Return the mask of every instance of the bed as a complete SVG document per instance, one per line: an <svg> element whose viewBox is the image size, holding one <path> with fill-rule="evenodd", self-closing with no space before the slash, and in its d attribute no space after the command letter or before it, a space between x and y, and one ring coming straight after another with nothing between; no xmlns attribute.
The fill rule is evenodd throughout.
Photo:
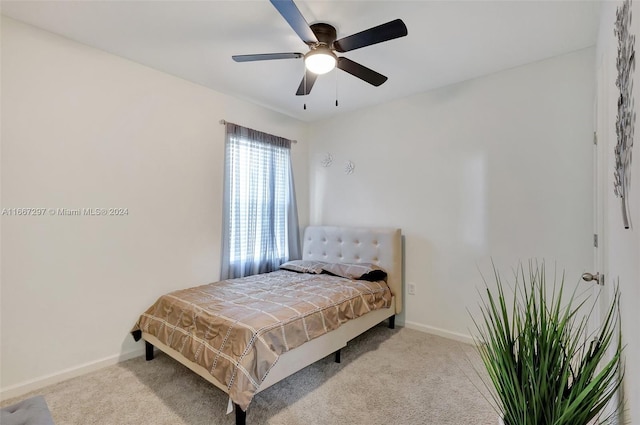
<svg viewBox="0 0 640 425"><path fill-rule="evenodd" d="M305 265L304 270L284 270L172 292L163 296L141 316L132 333L135 339L145 341L147 361L153 359L154 347L175 359L229 395L229 404L235 408L237 425L246 424L246 411L254 395L320 359L335 353L336 362L340 362L340 350L352 339L379 323L388 319L390 328L395 326L395 315L402 311L402 245L400 228L365 228L322 226L309 226L303 235L303 259L295 265ZM331 292L347 291L348 297L337 301L320 286ZM386 283L380 280L378 269L386 271ZM360 270L367 270L369 278L352 278L360 275ZM352 269L344 264L357 264ZM269 305L255 304L258 300ZM294 326L294 315L298 324Z"/></svg>

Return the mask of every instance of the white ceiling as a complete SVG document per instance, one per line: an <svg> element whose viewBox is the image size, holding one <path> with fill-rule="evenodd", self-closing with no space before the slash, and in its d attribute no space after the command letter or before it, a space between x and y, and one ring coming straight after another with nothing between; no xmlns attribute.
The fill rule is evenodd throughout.
<svg viewBox="0 0 640 425"><path fill-rule="evenodd" d="M230 57L235 54L290 52L305 53L308 49L268 0L192 1L24 1L2 1L2 14L216 90L269 107L305 121L310 121L426 91L435 88L594 45L597 37L600 3L596 1L377 1L371 0L349 1L334 0L320 1L296 0L298 8L309 23L326 22L336 26L340 38L400 17L408 27L409 36L342 54L389 77L386 83L376 88L338 69L319 77L309 97L294 96L303 74L303 60L279 60L236 64ZM336 87L340 106L335 107Z"/></svg>

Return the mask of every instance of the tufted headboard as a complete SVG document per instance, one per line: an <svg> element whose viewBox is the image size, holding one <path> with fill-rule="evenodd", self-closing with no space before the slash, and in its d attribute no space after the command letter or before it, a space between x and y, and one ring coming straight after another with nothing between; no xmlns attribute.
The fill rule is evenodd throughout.
<svg viewBox="0 0 640 425"><path fill-rule="evenodd" d="M387 282L395 299L395 310L398 315L402 310L403 281L402 272L402 251L401 230L393 228L339 227L329 226L308 226L305 231L303 241L303 260L312 260L339 263L372 263L384 268L388 275Z"/></svg>

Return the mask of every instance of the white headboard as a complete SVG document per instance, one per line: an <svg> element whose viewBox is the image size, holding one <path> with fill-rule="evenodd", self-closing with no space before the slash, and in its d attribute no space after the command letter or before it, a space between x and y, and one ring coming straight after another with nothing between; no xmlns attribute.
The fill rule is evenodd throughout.
<svg viewBox="0 0 640 425"><path fill-rule="evenodd" d="M398 315L402 310L403 281L402 272L402 251L401 230L396 228L337 227L331 226L310 226L305 229L303 241L303 260L312 260L339 263L372 263L384 268L388 275L387 282L395 299L395 310Z"/></svg>

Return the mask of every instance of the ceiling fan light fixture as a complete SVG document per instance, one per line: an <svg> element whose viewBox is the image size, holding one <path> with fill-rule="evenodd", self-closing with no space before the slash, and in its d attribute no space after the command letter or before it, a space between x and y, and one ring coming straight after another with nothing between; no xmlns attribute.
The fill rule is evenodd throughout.
<svg viewBox="0 0 640 425"><path fill-rule="evenodd" d="M320 47L308 52L305 56L305 66L309 71L319 75L327 73L335 68L337 61L336 55L329 49L325 47Z"/></svg>

